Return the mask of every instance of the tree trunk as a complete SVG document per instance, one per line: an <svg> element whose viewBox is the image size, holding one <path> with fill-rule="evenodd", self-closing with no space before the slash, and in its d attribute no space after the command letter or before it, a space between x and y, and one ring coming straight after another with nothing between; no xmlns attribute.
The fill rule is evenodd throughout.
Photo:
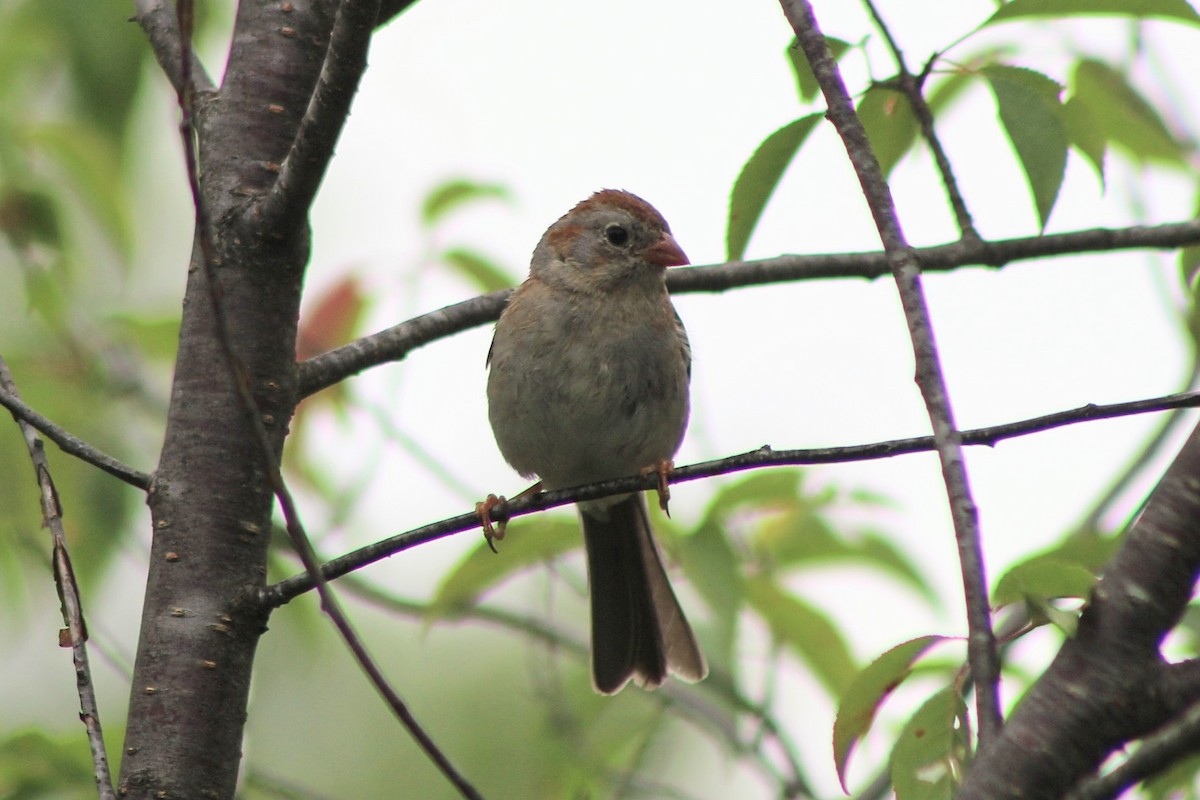
<svg viewBox="0 0 1200 800"><path fill-rule="evenodd" d="M179 351L163 450L150 492L153 540L119 788L126 798L232 798L236 787L253 657L269 613L262 603L273 500L263 453L220 339L198 228L184 301ZM217 295L236 360L240 363L278 458L296 402L295 335L309 236L307 220L270 220L257 213L257 201L270 189L291 146L319 76L330 36L337 3L317 2L297 10L287 3L244 2L240 5L226 75L220 90L197 95L196 114L202 191L211 230L213 272L219 285Z"/></svg>

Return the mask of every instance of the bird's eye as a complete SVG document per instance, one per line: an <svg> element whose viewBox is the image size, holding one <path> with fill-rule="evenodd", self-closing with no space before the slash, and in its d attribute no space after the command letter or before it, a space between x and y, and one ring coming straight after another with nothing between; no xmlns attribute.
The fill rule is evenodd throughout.
<svg viewBox="0 0 1200 800"><path fill-rule="evenodd" d="M629 241L630 235L628 230L623 224L613 222L605 226L603 233L606 240L611 244L618 247L623 246Z"/></svg>

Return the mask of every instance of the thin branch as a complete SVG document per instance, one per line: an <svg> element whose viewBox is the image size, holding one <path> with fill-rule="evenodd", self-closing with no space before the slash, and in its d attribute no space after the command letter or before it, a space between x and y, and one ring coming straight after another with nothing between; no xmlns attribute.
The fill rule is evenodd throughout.
<svg viewBox="0 0 1200 800"><path fill-rule="evenodd" d="M70 642L81 708L80 717L86 728L93 765L93 774L101 800L115 800L115 794L87 652L87 634L78 586L72 568L62 521L62 508L51 475L43 444L32 425L14 416L25 439L40 491L43 523L51 532L53 556L52 565L66 630L59 633L60 643ZM7 395L16 398L18 391L4 359L0 356L0 386Z"/></svg>
<svg viewBox="0 0 1200 800"><path fill-rule="evenodd" d="M181 39L176 12L169 7L169 0L135 0L135 19L144 31L159 65L176 91L180 93L186 81L183 76ZM196 91L211 92L216 87L193 51L189 56L189 69Z"/></svg>
<svg viewBox="0 0 1200 800"><path fill-rule="evenodd" d="M1200 243L1200 219L1179 223L1111 229L1094 229L992 242L963 240L955 243L914 250L925 272L949 271L969 265L984 265L998 268L1014 262L1057 256L1136 249L1171 249ZM444 307L304 361L300 366L299 391L304 398L371 367L403 359L411 351L431 342L496 320L511 290L502 290ZM721 292L738 288L803 280L860 278L875 279L889 273L886 254L876 252L817 255L787 255L769 259L670 269L667 274L667 284L672 293Z"/></svg>
<svg viewBox="0 0 1200 800"><path fill-rule="evenodd" d="M985 748L998 734L1002 724L999 696L1000 660L993 630L976 504L973 499L962 453L962 447L943 373L921 280L921 262L903 234L892 197L826 41L807 0L782 0L783 9L813 70L828 105L827 116L839 133L869 206L897 286L911 338L916 365L916 380L928 410L948 498L961 566L969 632L968 655L976 682L976 702L980 749Z"/></svg>
<svg viewBox="0 0 1200 800"><path fill-rule="evenodd" d="M391 686L346 617L326 583L292 497L279 470L279 459L253 395L247 369L236 353L216 269L215 239L200 181L193 110L194 91L189 70L193 11L191 0L180 0L178 8L183 82L177 95L181 111L180 133L184 147L188 181L195 210L195 222L207 297L215 323L215 335L235 384L240 402L250 422L264 460L268 480L279 503L293 544L320 594L322 606L367 677L424 752L465 798L482 797L458 771L414 717L406 704ZM354 5L360 14L362 4L343 2L336 25L344 22L342 13L347 5ZM374 21L377 10L377 0L371 9L370 20ZM355 11L350 13L352 26Z"/></svg>
<svg viewBox="0 0 1200 800"><path fill-rule="evenodd" d="M767 446L742 454L674 469L669 476L670 483L681 483L758 468L822 464L874 460L935 449L933 436L924 436L855 446L776 451ZM972 446L993 446L1000 441L1041 432L1076 423L1200 405L1199 392L1106 405L1091 404L1030 419L961 432L962 444ZM479 517L474 511L423 526L365 546L327 562L320 570L324 580L332 580L410 548L454 534L479 528ZM657 488L659 475L635 476L578 487L530 495L506 502L492 510L492 518L498 522L581 501ZM283 605L316 586L311 575L299 574L265 588L262 601L272 608Z"/></svg>
<svg viewBox="0 0 1200 800"><path fill-rule="evenodd" d="M898 82L900 90L906 97L920 126L922 134L933 156L951 207L955 215L962 238L972 241L980 240L964 198L958 186L952 167L933 125L933 116L923 94L923 84L936 59L937 53L928 62L920 77L914 76L907 67L902 52L878 10L873 0L863 0L878 29L891 50L898 69Z"/></svg>
<svg viewBox="0 0 1200 800"><path fill-rule="evenodd" d="M76 457L133 486L144 491L148 489L151 481L151 476L135 469L106 454L71 434L34 410L15 395L3 389L0 393L0 405L8 409L17 420L27 423L40 432L57 445L63 452Z"/></svg>
<svg viewBox="0 0 1200 800"><path fill-rule="evenodd" d="M317 191L331 161L336 143L349 116L352 101L367 65L367 54L380 7L380 0L340 0L322 70L290 149L269 192L252 212L268 227L288 229L306 220Z"/></svg>
<svg viewBox="0 0 1200 800"><path fill-rule="evenodd" d="M765 773L782 786L781 797L815 796L807 783L797 750L781 726L768 710L766 704L753 701L739 692L734 682L722 675L701 684L687 684L674 681L665 684L653 694L678 710L681 714L725 741L737 753L755 753ZM543 642L550 647L582 660L589 656L590 649L585 641L539 619L492 606L474 605L446 617L450 621L467 621L491 624ZM431 604L399 597L355 576L349 576L341 584L348 593L383 610L425 620ZM756 741L746 742L739 734L739 727L728 725L729 707L750 716L759 723L756 730L765 733L779 748L790 775L779 775ZM721 699L722 705L710 704L702 697L716 693Z"/></svg>

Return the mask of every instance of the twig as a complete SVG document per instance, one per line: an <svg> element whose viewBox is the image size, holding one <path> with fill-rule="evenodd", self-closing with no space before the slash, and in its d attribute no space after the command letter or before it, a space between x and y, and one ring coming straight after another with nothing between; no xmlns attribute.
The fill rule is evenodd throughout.
<svg viewBox="0 0 1200 800"><path fill-rule="evenodd" d="M60 643L70 642L81 708L80 717L86 728L93 765L93 774L101 800L115 800L115 794L87 652L87 635L79 591L72 568L62 521L62 511L59 498L51 476L43 444L32 425L14 416L25 439L40 491L43 523L51 532L53 554L52 565L66 630L60 633ZM0 386L6 395L16 398L20 396L4 359L0 356Z"/></svg>
<svg viewBox="0 0 1200 800"><path fill-rule="evenodd" d="M169 0L135 0L135 18L145 33L160 67L176 91L180 92L185 84L179 28L176 14L170 13ZM197 91L211 91L216 87L193 52L189 57L189 69Z"/></svg>
<svg viewBox="0 0 1200 800"><path fill-rule="evenodd" d="M862 0L892 52L898 71L899 88L906 97L920 126L922 134L933 156L951 207L955 215L962 238L976 242L980 240L964 198L959 189L952 167L933 125L933 117L922 91L924 81L937 57L936 53L928 62L920 77L914 76L907 67L902 52L878 10L873 0Z"/></svg>
<svg viewBox="0 0 1200 800"><path fill-rule="evenodd" d="M977 509L973 500L963 457L961 442L941 366L932 325L921 282L921 262L906 241L897 216L894 202L828 47L807 0L782 0L783 8L826 99L829 117L842 139L869 206L894 276L911 337L916 365L916 378L929 414L948 497L962 573L968 625L968 656L976 682L979 748L984 749L998 735L1002 724L999 696L1000 663L992 625L985 566L982 554Z"/></svg>
<svg viewBox="0 0 1200 800"><path fill-rule="evenodd" d="M320 75L290 149L269 192L251 213L259 216L260 224L277 229L288 229L305 221L322 179L332 158L335 145L348 118L351 104L367 62L367 54L380 6L379 0L340 0L337 13Z"/></svg>
<svg viewBox="0 0 1200 800"><path fill-rule="evenodd" d="M151 476L125 464L97 449L58 426L23 402L20 398L6 391L0 391L0 404L10 411L17 420L27 423L40 432L57 445L63 452L76 457L133 486L144 491L149 488Z"/></svg>
<svg viewBox="0 0 1200 800"><path fill-rule="evenodd" d="M969 265L984 265L998 268L1013 262L1057 256L1135 249L1171 249L1200 243L1200 219L1178 223L1110 229L1094 229L992 242L962 240L955 243L914 250L925 272L949 271ZM496 320L511 290L502 290L438 309L307 360L300 365L299 390L303 398L371 367L402 359L412 350L442 338ZM671 293L722 292L742 287L816 279L855 278L876 279L890 272L884 252L815 255L787 255L768 259L670 269L666 280Z"/></svg>
<svg viewBox="0 0 1200 800"><path fill-rule="evenodd" d="M236 354L215 266L216 260L214 236L199 178L193 108L194 91L190 76L192 19L192 0L179 0L178 8L183 82L178 93L181 112L180 132L184 147L188 179L195 209L195 221L207 294L215 324L215 334L264 459L267 477L281 508L289 535L309 574L313 577L323 608L372 684L425 753L465 798L481 797L436 745L389 683L343 612L326 583L292 497L279 470L279 460L252 393L248 371ZM377 3L369 19L375 19ZM351 3L360 11L362 5Z"/></svg>
<svg viewBox="0 0 1200 800"><path fill-rule="evenodd" d="M721 676L714 675L702 684L692 685L668 681L654 695L668 702L681 714L725 741L738 752L751 752L756 754L764 772L781 785L781 797L815 796L807 783L796 748L763 703L756 703L739 692L735 684ZM491 624L531 637L581 660L590 656L587 643L539 619L490 606L474 605L447 615L447 619L472 621ZM354 576L348 576L342 584L348 593L383 610L423 619L429 613L429 604L399 597ZM785 777L777 773L757 742L744 742L739 734L739 727L727 724L729 706L752 717L759 723L757 730L764 732L778 747L790 775ZM704 694L718 694L723 702L719 706L702 700Z"/></svg>
<svg viewBox="0 0 1200 800"><path fill-rule="evenodd" d="M742 454L674 469L669 476L670 483L680 483L764 467L808 465L873 460L904 454L929 451L935 447L933 437L925 436L861 445L817 449L773 450L768 446ZM970 446L992 446L1001 441L1048 430L1079 422L1113 418L1169 409L1200 406L1200 393L1189 393L1107 405L1092 404L1035 418L961 432L962 444ZM327 562L320 570L325 580L333 580L382 559L422 544L479 527L479 517L474 511L423 526L365 546ZM635 476L578 487L531 495L509 501L493 510L493 520L507 520L580 501L657 488L659 475ZM312 575L298 574L266 588L262 599L269 607L277 607L314 588Z"/></svg>

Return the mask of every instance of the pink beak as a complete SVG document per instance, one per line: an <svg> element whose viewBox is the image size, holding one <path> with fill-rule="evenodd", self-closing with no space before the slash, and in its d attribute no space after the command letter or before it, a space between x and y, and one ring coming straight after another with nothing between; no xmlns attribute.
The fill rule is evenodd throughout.
<svg viewBox="0 0 1200 800"><path fill-rule="evenodd" d="M644 260L656 266L665 268L673 266L686 265L690 263L687 257L671 235L672 234L664 232L659 240L641 253Z"/></svg>

